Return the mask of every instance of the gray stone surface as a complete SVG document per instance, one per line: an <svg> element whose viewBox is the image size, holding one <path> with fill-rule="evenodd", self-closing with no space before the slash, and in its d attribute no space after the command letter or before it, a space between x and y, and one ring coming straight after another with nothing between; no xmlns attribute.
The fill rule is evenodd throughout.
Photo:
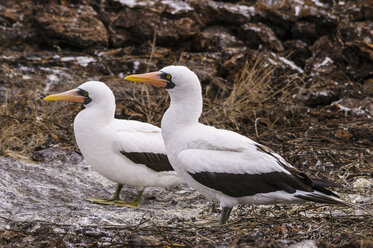
<svg viewBox="0 0 373 248"><path fill-rule="evenodd" d="M202 208L207 206L207 201L203 200L196 192L190 189L186 185L174 186L170 188L147 188L143 196L141 208L137 209L123 208L112 206L94 204L84 200L84 198L111 198L116 184L106 179L97 173L91 170L89 165L75 152L71 153L58 149L48 149L43 151L44 162L38 163L31 163L0 156L0 216L11 220L24 222L45 221L61 225L127 225L131 226L139 223L150 216L160 224L166 224L170 220L177 218L187 220L199 215ZM132 199L136 193L136 189L129 187L124 187L121 195L123 199ZM192 200L194 205L189 205Z"/></svg>

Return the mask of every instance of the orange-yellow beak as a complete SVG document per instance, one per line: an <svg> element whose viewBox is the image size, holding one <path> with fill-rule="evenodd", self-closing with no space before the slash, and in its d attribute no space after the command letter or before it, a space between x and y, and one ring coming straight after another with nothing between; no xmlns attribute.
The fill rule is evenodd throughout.
<svg viewBox="0 0 373 248"><path fill-rule="evenodd" d="M61 93L50 95L44 98L44 100L51 101L65 101L78 102L83 103L84 101L84 97L79 95L78 96L79 89L74 89Z"/></svg>
<svg viewBox="0 0 373 248"><path fill-rule="evenodd" d="M157 71L159 72L154 72L142 74L138 74L130 75L124 78L126 80L137 82L146 83L144 84L149 84L160 87L166 87L167 83L167 80L163 79L160 78L161 74L161 72Z"/></svg>

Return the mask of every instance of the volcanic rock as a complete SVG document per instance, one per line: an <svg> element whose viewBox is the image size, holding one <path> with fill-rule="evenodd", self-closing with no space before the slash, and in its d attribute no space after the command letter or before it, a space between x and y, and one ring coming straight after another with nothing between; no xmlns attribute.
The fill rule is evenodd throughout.
<svg viewBox="0 0 373 248"><path fill-rule="evenodd" d="M67 6L54 4L50 4L46 5L42 5L36 9L35 20L39 33L46 41L59 44L84 48L94 46L107 46L109 37L108 33L104 25L99 19L97 14L92 7L85 5L78 6L76 5L71 5Z"/></svg>

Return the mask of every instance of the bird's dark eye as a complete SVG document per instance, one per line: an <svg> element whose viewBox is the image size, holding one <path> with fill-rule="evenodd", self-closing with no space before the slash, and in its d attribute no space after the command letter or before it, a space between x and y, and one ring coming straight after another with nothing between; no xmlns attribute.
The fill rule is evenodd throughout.
<svg viewBox="0 0 373 248"><path fill-rule="evenodd" d="M169 74L167 74L166 77L167 79L171 79L171 75Z"/></svg>
<svg viewBox="0 0 373 248"><path fill-rule="evenodd" d="M86 91L84 91L83 94L86 98L88 96L88 92Z"/></svg>

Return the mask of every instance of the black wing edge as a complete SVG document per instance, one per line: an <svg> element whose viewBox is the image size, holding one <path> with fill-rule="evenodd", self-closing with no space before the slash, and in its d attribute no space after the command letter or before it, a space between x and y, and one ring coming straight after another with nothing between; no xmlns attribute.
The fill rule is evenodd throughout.
<svg viewBox="0 0 373 248"><path fill-rule="evenodd" d="M138 164L142 164L153 170L157 172L168 171L172 171L174 170L170 163L166 154L151 153L137 152L130 152L120 151L122 155L126 157L134 163Z"/></svg>
<svg viewBox="0 0 373 248"><path fill-rule="evenodd" d="M251 196L256 194L273 192L283 190L289 193L295 193L297 189L309 192L313 192L312 187L303 183L292 175L284 172L274 172L259 174L249 174L245 173L241 174L226 173L222 173L202 171L197 173L189 173L196 181L205 186L216 190L230 196L237 197Z"/></svg>

